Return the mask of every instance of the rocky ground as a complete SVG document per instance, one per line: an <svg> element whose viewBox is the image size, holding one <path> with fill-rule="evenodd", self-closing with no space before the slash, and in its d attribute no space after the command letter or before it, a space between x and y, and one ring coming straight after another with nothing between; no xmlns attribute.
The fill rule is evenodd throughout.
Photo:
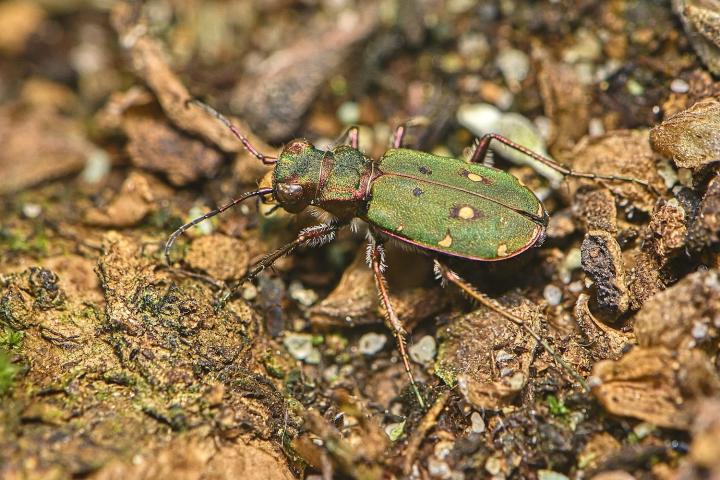
<svg viewBox="0 0 720 480"><path fill-rule="evenodd" d="M698 479L720 477L720 277L720 35L720 4L717 0L631 1L375 1L325 0L245 2L152 0L145 2L10 0L0 4L0 466L1 478L324 478L383 478ZM391 246L388 252L390 290L399 315L410 331L410 357L428 408L421 408L410 389L365 261L364 232L343 231L334 243L284 257L221 309L215 308L222 290L258 259L316 221L310 214L294 216L249 202L186 233L172 250L170 267L161 258L165 239L182 223L267 181L268 168L252 157L221 123L186 101L198 97L228 114L259 150L272 155L290 138L304 136L319 145L332 145L349 125L360 125L361 149L376 158L383 154L394 126L414 118L406 144L433 153L467 159L476 136L496 131L580 171L637 177L653 188L622 182L568 180L502 148L490 160L520 178L542 198L551 216L545 244L511 260L489 264L451 262L469 282L523 319L587 380L587 390L555 362L526 331L435 280L430 257Z"/></svg>

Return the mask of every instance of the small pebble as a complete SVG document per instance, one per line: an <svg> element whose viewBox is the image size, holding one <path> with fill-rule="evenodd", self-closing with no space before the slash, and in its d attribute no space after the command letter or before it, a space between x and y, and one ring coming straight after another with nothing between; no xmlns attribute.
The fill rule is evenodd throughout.
<svg viewBox="0 0 720 480"><path fill-rule="evenodd" d="M193 229L193 231L198 232L203 235L207 235L211 234L214 230L214 226L212 221L205 221L196 225ZM190 209L188 213L188 221L196 218L206 213L208 209L204 207L195 206Z"/></svg>
<svg viewBox="0 0 720 480"><path fill-rule="evenodd" d="M538 480L569 480L569 478L563 474L550 470L538 470Z"/></svg>
<svg viewBox="0 0 720 480"><path fill-rule="evenodd" d="M640 96L644 94L645 90L644 86L636 80L631 78L626 82L626 87L629 93L634 96Z"/></svg>
<svg viewBox="0 0 720 480"><path fill-rule="evenodd" d="M584 287L583 282L578 280L573 282L568 285L568 290L572 293L579 293L583 291Z"/></svg>
<svg viewBox="0 0 720 480"><path fill-rule="evenodd" d="M22 208L22 212L25 217L29 219L33 219L38 217L42 212L42 208L39 204L31 203L25 203Z"/></svg>
<svg viewBox="0 0 720 480"><path fill-rule="evenodd" d="M366 334L365 334L360 338L358 347L360 352L364 354L369 356L374 355L383 349L387 341L386 335L371 332Z"/></svg>
<svg viewBox="0 0 720 480"><path fill-rule="evenodd" d="M291 298L300 304L307 307L312 305L316 302L318 298L318 294L313 290L304 288L301 282L297 281L292 281L289 286L288 290Z"/></svg>
<svg viewBox="0 0 720 480"><path fill-rule="evenodd" d="M641 440L649 435L656 430L655 426L651 424L646 422L642 422L633 428L633 432L637 437L637 438Z"/></svg>
<svg viewBox="0 0 720 480"><path fill-rule="evenodd" d="M80 175L83 181L94 184L99 182L108 175L111 169L111 163L109 155L103 150L99 149L95 149L88 154L85 166Z"/></svg>
<svg viewBox="0 0 720 480"><path fill-rule="evenodd" d="M333 382L339 378L339 367L336 365L331 365L323 371L322 375L324 380L329 383Z"/></svg>
<svg viewBox="0 0 720 480"><path fill-rule="evenodd" d="M507 83L510 88L518 87L521 82L526 79L530 68L530 61L528 55L522 51L517 49L503 49L498 55L496 59L496 63Z"/></svg>
<svg viewBox="0 0 720 480"><path fill-rule="evenodd" d="M451 470L447 463L433 456L428 458L428 472L431 477L438 478L448 478L451 472Z"/></svg>
<svg viewBox="0 0 720 480"><path fill-rule="evenodd" d="M247 282L244 287L241 294L243 299L249 301L253 300L257 297L258 291L257 287L253 283Z"/></svg>
<svg viewBox="0 0 720 480"><path fill-rule="evenodd" d="M480 413L475 410L471 415L470 419L471 421L471 431L474 433L481 433L485 431L486 427L485 422Z"/></svg>
<svg viewBox="0 0 720 480"><path fill-rule="evenodd" d="M699 322L695 322L692 329L691 333L694 339L701 340L705 339L708 335L709 330L707 325L703 323Z"/></svg>
<svg viewBox="0 0 720 480"><path fill-rule="evenodd" d="M391 423L386 426L384 430L386 434L393 442L399 439L403 435L404 431L405 421L401 421L403 422Z"/></svg>
<svg viewBox="0 0 720 480"><path fill-rule="evenodd" d="M544 298L550 306L555 306L559 305L563 297L563 293L561 289L554 285L548 284L543 291L543 296Z"/></svg>
<svg viewBox="0 0 720 480"><path fill-rule="evenodd" d="M455 446L454 442L447 440L442 440L435 444L433 450L434 454L437 458L444 459L448 457Z"/></svg>
<svg viewBox="0 0 720 480"><path fill-rule="evenodd" d="M500 350L495 354L495 359L497 363L505 362L513 359L517 357L515 355L504 350Z"/></svg>
<svg viewBox="0 0 720 480"><path fill-rule="evenodd" d="M689 84L683 79L675 79L671 81L670 87L671 91L675 93L687 93L690 88Z"/></svg>
<svg viewBox="0 0 720 480"><path fill-rule="evenodd" d="M358 123L360 116L360 109L359 105L355 102L343 102L339 107L337 111L337 118L345 125L350 125Z"/></svg>
<svg viewBox="0 0 720 480"><path fill-rule="evenodd" d="M502 469L503 463L501 459L493 456L487 459L485 463L485 470L492 475L496 475L500 473Z"/></svg>
<svg viewBox="0 0 720 480"><path fill-rule="evenodd" d="M603 123L601 119L597 118L590 118L588 125L588 134L591 136L602 136L605 132L605 128Z"/></svg>
<svg viewBox="0 0 720 480"><path fill-rule="evenodd" d="M322 356L321 357L321 353L318 348L313 347L311 350L309 355L304 359L305 363L313 365L316 365L320 363Z"/></svg>
<svg viewBox="0 0 720 480"><path fill-rule="evenodd" d="M422 365L432 362L436 354L436 342L434 336L426 335L413 345L409 347L409 354L412 360Z"/></svg>
<svg viewBox="0 0 720 480"><path fill-rule="evenodd" d="M313 352L313 350L317 350L313 346L313 336L309 334L295 333L288 333L284 338L283 343L290 354L297 360L304 360L310 356Z"/></svg>

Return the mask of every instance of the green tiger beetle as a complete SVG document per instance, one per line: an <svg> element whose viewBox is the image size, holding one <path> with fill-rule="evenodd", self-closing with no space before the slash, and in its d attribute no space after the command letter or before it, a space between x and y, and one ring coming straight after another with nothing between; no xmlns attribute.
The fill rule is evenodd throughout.
<svg viewBox="0 0 720 480"><path fill-rule="evenodd" d="M245 193L232 201L183 225L169 237L163 252L169 265L169 252L177 237L193 226L228 209L249 198L273 199L286 211L296 214L311 206L319 208L332 215L332 220L302 230L294 241L266 255L250 268L237 285L251 279L297 247L318 246L331 242L339 230L358 217L369 225L367 261L372 270L388 325L393 331L407 376L420 405L424 408L424 401L412 374L406 348L406 331L391 303L385 274L384 242L390 239L411 245L433 256L436 275L440 279L454 284L471 297L523 328L550 354L559 365L587 390L587 384L583 377L561 358L554 349L520 318L471 286L442 262L440 257L449 256L475 261L490 262L509 259L543 242L549 215L536 195L511 174L483 164L491 141L500 142L567 176L598 180L633 182L653 190L645 180L621 176L576 172L496 134L488 134L479 139L469 162L402 148L407 123L397 128L393 137L393 146L378 160L370 159L359 150L359 129L352 126L346 133L344 142L327 151L320 150L303 138L288 142L277 157L261 154L226 117L203 103L192 99L187 103L197 105L223 123L253 156L267 165L273 165L272 186Z"/></svg>

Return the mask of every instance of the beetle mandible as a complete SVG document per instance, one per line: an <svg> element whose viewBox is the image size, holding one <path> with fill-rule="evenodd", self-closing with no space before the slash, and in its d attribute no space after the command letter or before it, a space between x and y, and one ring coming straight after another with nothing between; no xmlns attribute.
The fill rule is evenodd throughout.
<svg viewBox="0 0 720 480"><path fill-rule="evenodd" d="M425 404L411 372L406 346L406 332L391 303L386 279L383 243L388 239L400 241L435 255L435 270L438 277L453 283L470 296L522 327L545 348L552 357L586 389L585 380L521 319L472 287L438 259L437 255L448 255L474 261L500 261L516 256L542 241L549 217L541 201L512 174L482 164L492 140L502 143L567 176L592 179L633 182L654 190L646 181L629 177L577 172L540 155L497 134L486 134L478 141L469 163L465 161L402 148L406 125L398 126L393 137L393 146L378 161L369 158L358 149L358 127L350 127L345 136L346 142L324 152L305 139L291 140L277 157L264 155L224 116L204 103L192 99L187 103L199 106L225 124L251 154L264 163L273 166L272 186L245 193L232 201L183 225L169 237L164 250L166 260L169 265L169 252L177 237L193 226L250 198L272 196L280 207L291 213L299 213L311 205L332 214L332 220L302 230L294 241L268 254L250 268L237 285L251 279L297 247L322 245L333 240L338 230L358 217L369 225L367 261L373 272L386 319L395 336L406 374L421 406Z"/></svg>

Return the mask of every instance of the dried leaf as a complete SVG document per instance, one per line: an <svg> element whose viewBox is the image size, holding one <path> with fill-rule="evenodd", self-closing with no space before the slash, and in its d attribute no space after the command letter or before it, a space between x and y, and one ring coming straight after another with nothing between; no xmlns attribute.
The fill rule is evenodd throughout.
<svg viewBox="0 0 720 480"><path fill-rule="evenodd" d="M720 101L713 99L706 99L695 104L691 107L670 117L651 130L650 139L653 149L664 156L672 159L678 167L695 169L712 162L720 160L720 108Z"/></svg>

